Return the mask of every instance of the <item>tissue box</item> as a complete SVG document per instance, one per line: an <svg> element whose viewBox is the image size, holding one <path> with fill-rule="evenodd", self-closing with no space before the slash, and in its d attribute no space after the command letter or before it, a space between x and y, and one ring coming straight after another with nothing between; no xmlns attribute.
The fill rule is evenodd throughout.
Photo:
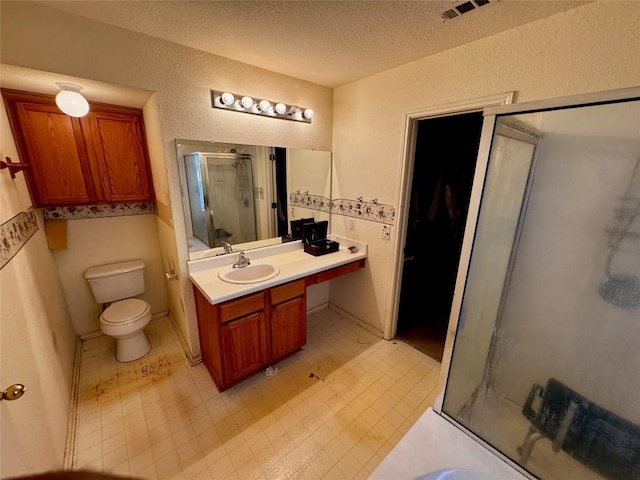
<svg viewBox="0 0 640 480"><path fill-rule="evenodd" d="M303 223L302 232L302 236L304 251L312 255L317 256L338 251L340 243L327 239L328 221L322 221L320 222Z"/></svg>
<svg viewBox="0 0 640 480"><path fill-rule="evenodd" d="M335 241L325 239L323 240L319 240L308 243L304 243L304 251L314 256L318 256L338 251L339 247L339 243Z"/></svg>

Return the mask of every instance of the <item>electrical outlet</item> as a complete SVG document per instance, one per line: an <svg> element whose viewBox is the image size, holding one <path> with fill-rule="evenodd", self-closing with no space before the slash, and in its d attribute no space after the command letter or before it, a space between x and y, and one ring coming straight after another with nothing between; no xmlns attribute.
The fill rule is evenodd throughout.
<svg viewBox="0 0 640 480"><path fill-rule="evenodd" d="M382 227L382 231L381 238L385 240L390 240L390 226L386 225L383 225Z"/></svg>
<svg viewBox="0 0 640 480"><path fill-rule="evenodd" d="M349 223L348 226L349 230L354 231L355 229L355 219L349 219Z"/></svg>

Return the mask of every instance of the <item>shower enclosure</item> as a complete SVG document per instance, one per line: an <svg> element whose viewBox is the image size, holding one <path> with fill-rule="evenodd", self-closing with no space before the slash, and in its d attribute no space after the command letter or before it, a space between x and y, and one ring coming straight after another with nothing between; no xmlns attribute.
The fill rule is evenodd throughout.
<svg viewBox="0 0 640 480"><path fill-rule="evenodd" d="M530 478L640 480L640 87L621 91L564 100L510 106L486 112L483 139L451 317L451 334L442 368L449 369L444 394L437 410Z"/></svg>
<svg viewBox="0 0 640 480"><path fill-rule="evenodd" d="M254 189L252 155L243 153L209 152L197 152L184 156L188 195L193 236L210 248L223 246L223 241L232 244L243 243L257 240L256 231L256 218L254 204Z"/></svg>

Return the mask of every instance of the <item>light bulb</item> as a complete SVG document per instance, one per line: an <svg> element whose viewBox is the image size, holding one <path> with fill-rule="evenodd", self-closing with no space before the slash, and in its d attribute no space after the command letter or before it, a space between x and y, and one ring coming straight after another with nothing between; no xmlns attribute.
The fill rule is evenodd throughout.
<svg viewBox="0 0 640 480"><path fill-rule="evenodd" d="M66 114L73 117L84 117L89 111L89 106L88 102L80 93L81 87L77 85L61 82L57 83L57 84L61 90L56 94L55 99L56 104L61 111Z"/></svg>
<svg viewBox="0 0 640 480"><path fill-rule="evenodd" d="M254 102L252 98L247 96L243 96L241 100L241 104L245 109L249 109L252 107Z"/></svg>
<svg viewBox="0 0 640 480"><path fill-rule="evenodd" d="M312 109L309 108L305 109L303 114L306 119L312 119L314 115L314 113L313 109Z"/></svg>
<svg viewBox="0 0 640 480"><path fill-rule="evenodd" d="M261 100L259 103L259 107L261 111L266 112L270 109L271 105L271 103L267 100Z"/></svg>
<svg viewBox="0 0 640 480"><path fill-rule="evenodd" d="M278 114L283 115L287 110L287 108L285 104L281 103L277 103L275 106L275 110Z"/></svg>
<svg viewBox="0 0 640 480"><path fill-rule="evenodd" d="M224 92L220 97L220 101L223 105L228 106L233 104L235 100L235 98L233 94L228 92Z"/></svg>

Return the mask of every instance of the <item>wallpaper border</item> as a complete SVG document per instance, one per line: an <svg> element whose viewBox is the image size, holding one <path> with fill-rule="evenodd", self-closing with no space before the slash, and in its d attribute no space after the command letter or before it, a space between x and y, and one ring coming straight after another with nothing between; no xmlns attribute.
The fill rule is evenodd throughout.
<svg viewBox="0 0 640 480"><path fill-rule="evenodd" d="M336 199L331 202L331 213L336 214L363 219L385 224L394 225L395 221L396 210L394 206L378 203L375 199L369 202L363 200L360 198L355 200L349 199Z"/></svg>
<svg viewBox="0 0 640 480"><path fill-rule="evenodd" d="M135 203L122 203L102 205L71 206L61 207L48 207L42 208L42 212L45 219L53 220L54 219L65 219L70 220L79 219L98 218L135 215L152 214L157 214L157 209L155 203L151 202L137 202Z"/></svg>
<svg viewBox="0 0 640 480"><path fill-rule="evenodd" d="M29 207L26 211L20 212L10 219L0 225L0 269L2 269L21 249L39 228L36 213L33 207Z"/></svg>
<svg viewBox="0 0 640 480"><path fill-rule="evenodd" d="M395 224L395 220L396 210L394 206L379 203L374 199L368 202L360 198L354 200L350 199L339 199L331 200L324 196L310 195L307 193L294 192L289 195L289 205L295 207L302 207L314 210L358 218L362 219L391 225Z"/></svg>
<svg viewBox="0 0 640 480"><path fill-rule="evenodd" d="M324 212L330 212L331 204L330 200L326 197L317 195L310 195L307 193L294 192L289 195L289 202L290 206L307 208Z"/></svg>

